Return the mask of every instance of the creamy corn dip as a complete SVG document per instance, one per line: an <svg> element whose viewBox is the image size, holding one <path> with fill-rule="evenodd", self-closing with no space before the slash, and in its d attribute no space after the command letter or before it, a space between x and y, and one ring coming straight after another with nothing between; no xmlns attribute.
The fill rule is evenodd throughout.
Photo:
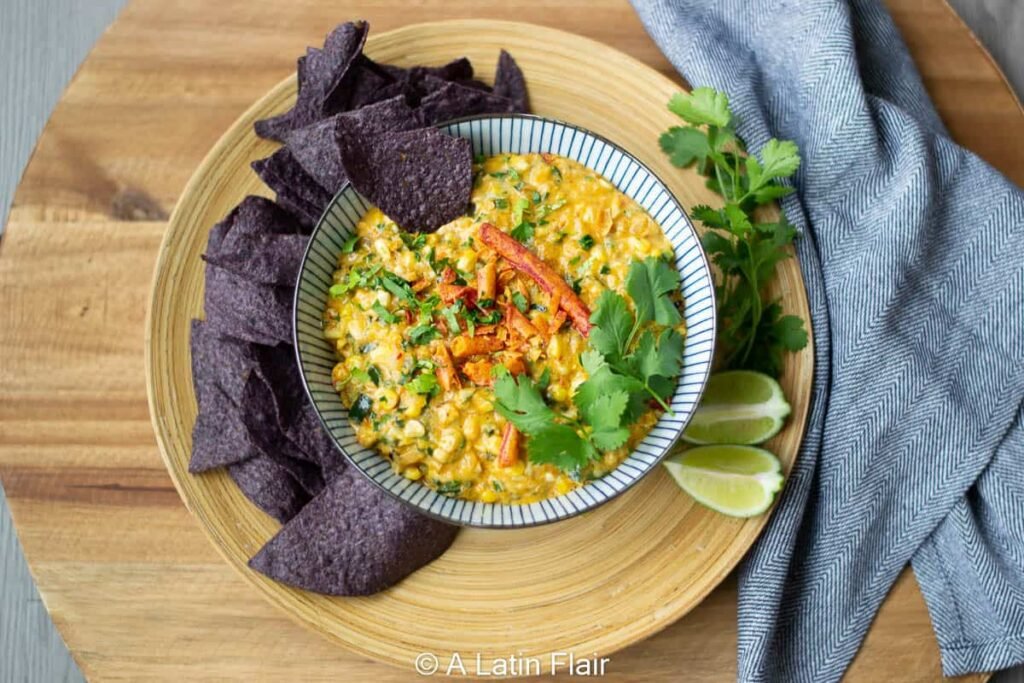
<svg viewBox="0 0 1024 683"><path fill-rule="evenodd" d="M595 172L571 160L551 155L497 155L476 161L471 212L430 234L405 234L377 208L366 212L341 254L323 321L324 336L335 345L338 358L332 377L362 445L376 448L402 477L421 482L443 494L475 501L523 504L563 494L615 468L655 424L660 413L652 408L630 427L630 439L624 447L604 453L584 470L565 473L552 465L528 462L524 449L513 459L500 455L506 421L495 409L493 369L499 365L540 382L547 380L545 395L555 411L574 417L573 390L588 378L579 358L588 343L559 307L559 301L481 242L480 227L487 222L515 238L557 272L591 310L603 290L623 292L631 261L672 252L664 232L643 209Z"/></svg>

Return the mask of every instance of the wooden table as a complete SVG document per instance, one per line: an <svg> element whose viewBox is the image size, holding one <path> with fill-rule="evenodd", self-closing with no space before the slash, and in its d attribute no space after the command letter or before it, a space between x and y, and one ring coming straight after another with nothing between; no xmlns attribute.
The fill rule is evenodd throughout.
<svg viewBox="0 0 1024 683"><path fill-rule="evenodd" d="M339 650L300 629L263 602L220 560L179 500L157 455L147 410L142 363L142 333L151 272L167 215L196 164L233 119L294 67L294 57L340 20L362 15L379 31L416 21L472 16L512 19L552 25L598 39L672 73L626 3L610 0L520 4L468 0L378 1L339 7L336 3L138 0L129 6L96 47L55 110L17 192L0 255L0 473L21 539L44 601L85 675L97 679L296 678L403 680L405 674ZM952 12L938 0L891 0L890 4L940 111L955 137L1020 183L1024 182L1024 115L999 73ZM735 676L735 583L729 580L695 611L664 632L612 657L610 679L728 680ZM939 677L937 648L922 598L910 573L904 573L886 602L850 672L850 680L933 680Z"/></svg>

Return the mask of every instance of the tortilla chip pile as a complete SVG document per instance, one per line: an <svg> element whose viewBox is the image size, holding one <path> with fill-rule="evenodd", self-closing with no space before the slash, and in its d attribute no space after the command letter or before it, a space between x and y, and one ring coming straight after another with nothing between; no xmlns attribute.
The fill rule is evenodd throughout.
<svg viewBox="0 0 1024 683"><path fill-rule="evenodd" d="M310 48L298 61L298 95L293 110L256 123L257 134L285 143L276 153L253 164L256 173L276 192L276 201L250 195L210 231L206 254L205 321L192 321L192 374L199 407L189 471L195 474L224 466L248 499L285 525L250 561L250 566L276 580L329 595L368 595L387 588L443 553L453 541L458 528L426 518L383 492L348 463L323 428L305 394L292 345L292 300L298 272L311 230L336 192L348 182L407 230L431 231L465 213L471 189L471 154L468 141L443 134L431 126L449 119L478 114L528 111L524 75L509 55L502 51L493 89L474 78L472 64L461 58L441 67L401 68L374 62L361 53L369 27L362 22L342 24L329 35L322 49Z"/></svg>

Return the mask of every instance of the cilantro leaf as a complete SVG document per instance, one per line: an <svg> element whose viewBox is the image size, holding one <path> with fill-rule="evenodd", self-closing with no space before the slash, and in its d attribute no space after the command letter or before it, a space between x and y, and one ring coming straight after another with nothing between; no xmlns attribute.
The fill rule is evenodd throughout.
<svg viewBox="0 0 1024 683"><path fill-rule="evenodd" d="M633 301L636 310L638 325L653 320L662 325L669 326L678 325L682 318L673 301L666 295L679 289L680 279L678 271L662 260L650 257L642 261L635 261L631 264L626 281L627 290ZM592 320L597 325L601 325L600 321Z"/></svg>
<svg viewBox="0 0 1024 683"><path fill-rule="evenodd" d="M737 204L733 202L728 202L724 208L723 212L727 222L727 226L730 231L739 236L743 236L752 229L752 224L746 212Z"/></svg>
<svg viewBox="0 0 1024 683"><path fill-rule="evenodd" d="M688 123L695 125L707 125L725 127L730 124L731 116L727 95L708 87L698 87L690 93L678 92L671 99L667 108Z"/></svg>
<svg viewBox="0 0 1024 683"><path fill-rule="evenodd" d="M534 434L553 424L555 414L545 402L538 389L528 378L523 377L518 380L506 372L495 381L494 389L498 412L521 431L529 435Z"/></svg>
<svg viewBox="0 0 1024 683"><path fill-rule="evenodd" d="M623 359L635 322L634 316L630 313L625 298L611 290L605 290L601 294L589 321L596 326L590 331L589 339L590 345L614 363L619 363Z"/></svg>
<svg viewBox="0 0 1024 683"><path fill-rule="evenodd" d="M570 426L561 424L549 424L530 436L527 446L529 461L541 464L552 464L565 471L572 471L584 466L596 457L596 451L591 443L582 437Z"/></svg>
<svg viewBox="0 0 1024 683"><path fill-rule="evenodd" d="M656 376L674 378L680 374L684 342L682 336L673 329L669 328L662 331L656 341L654 333L649 330L644 332L640 338L635 351L630 357L630 363L635 369L638 375L645 378Z"/></svg>
<svg viewBox="0 0 1024 683"><path fill-rule="evenodd" d="M590 437L597 448L603 451L613 450L625 444L629 436L629 429L621 424L621 419L629 402L629 394L625 391L619 390L600 396L592 403L588 405L584 417L594 430Z"/></svg>
<svg viewBox="0 0 1024 683"><path fill-rule="evenodd" d="M751 186L762 185L767 181L791 176L795 173L799 166L801 161L796 143L788 140L781 141L773 138L769 140L761 150L761 171L759 179L760 183L755 183L754 178L750 179ZM748 157L748 166L750 161L754 157Z"/></svg>
<svg viewBox="0 0 1024 683"><path fill-rule="evenodd" d="M722 229L727 228L729 223L723 211L719 209L713 209L706 205L696 205L691 211L691 218L702 222L709 227Z"/></svg>
<svg viewBox="0 0 1024 683"><path fill-rule="evenodd" d="M513 238L522 243L527 243L533 239L535 232L535 224L526 221L524 221L517 224L517 225L510 233Z"/></svg>
<svg viewBox="0 0 1024 683"><path fill-rule="evenodd" d="M643 383L634 377L614 372L599 352L594 349L589 349L581 354L581 361L589 377L577 389L572 399L582 415L590 414L592 405L602 397L619 391L624 392L629 396L629 402L622 416L623 421L628 424L636 420L646 409L647 394Z"/></svg>
<svg viewBox="0 0 1024 683"><path fill-rule="evenodd" d="M789 351L797 351L805 347L808 341L808 335L801 318L793 315L782 315L782 309L776 302L765 308L757 334L758 343L754 345L745 367L774 376L781 374L783 353Z"/></svg>
<svg viewBox="0 0 1024 683"><path fill-rule="evenodd" d="M697 161L697 168L702 168L711 150L707 135L699 129L688 127L676 126L663 133L659 139L659 144L661 148L669 157L672 164L683 169Z"/></svg>

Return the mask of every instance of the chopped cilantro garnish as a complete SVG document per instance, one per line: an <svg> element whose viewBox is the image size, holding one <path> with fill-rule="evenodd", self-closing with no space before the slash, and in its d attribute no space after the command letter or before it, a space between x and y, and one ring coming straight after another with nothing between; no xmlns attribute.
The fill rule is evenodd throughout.
<svg viewBox="0 0 1024 683"><path fill-rule="evenodd" d="M496 197L498 198L494 198L493 202L496 209L508 209L508 202L506 198L500 197Z"/></svg>
<svg viewBox="0 0 1024 683"><path fill-rule="evenodd" d="M436 492L443 495L453 497L458 497L461 493L464 487L463 482L456 480L445 482L435 479L434 484Z"/></svg>
<svg viewBox="0 0 1024 683"><path fill-rule="evenodd" d="M359 241L359 237L357 234L353 234L346 239L342 246L341 252L344 254L348 254L353 252L357 247Z"/></svg>
<svg viewBox="0 0 1024 683"><path fill-rule="evenodd" d="M372 310L377 313L378 316L381 321L390 324L398 323L399 318L378 302L375 302L372 307Z"/></svg>
<svg viewBox="0 0 1024 683"><path fill-rule="evenodd" d="M526 243L532 240L535 234L535 225L529 222L523 221L516 226L510 233L513 238L522 243Z"/></svg>
<svg viewBox="0 0 1024 683"><path fill-rule="evenodd" d="M432 372L425 372L418 375L406 385L406 388L413 393L418 394L434 395L440 391L436 375Z"/></svg>
<svg viewBox="0 0 1024 683"><path fill-rule="evenodd" d="M422 345L426 344L440 336L440 332L435 326L428 324L421 324L409 330L408 337L410 342L414 345Z"/></svg>
<svg viewBox="0 0 1024 683"><path fill-rule="evenodd" d="M578 242L582 249L588 251L594 246L595 242L594 238L589 235L585 235L580 238Z"/></svg>
<svg viewBox="0 0 1024 683"><path fill-rule="evenodd" d="M415 296L407 282L395 274L385 270L380 277L380 285L391 294L408 303L415 303Z"/></svg>
<svg viewBox="0 0 1024 683"><path fill-rule="evenodd" d="M407 248L413 251L417 251L426 245L426 235L423 233L417 233L414 235L403 231L398 234Z"/></svg>
<svg viewBox="0 0 1024 683"><path fill-rule="evenodd" d="M512 222L515 226L524 222L524 212L530 205L529 200L524 197L521 197L517 199L513 208Z"/></svg>
<svg viewBox="0 0 1024 683"><path fill-rule="evenodd" d="M442 309L441 314L446 323L449 335L458 334L461 329L457 317L463 306L461 301L458 301L453 304Z"/></svg>

